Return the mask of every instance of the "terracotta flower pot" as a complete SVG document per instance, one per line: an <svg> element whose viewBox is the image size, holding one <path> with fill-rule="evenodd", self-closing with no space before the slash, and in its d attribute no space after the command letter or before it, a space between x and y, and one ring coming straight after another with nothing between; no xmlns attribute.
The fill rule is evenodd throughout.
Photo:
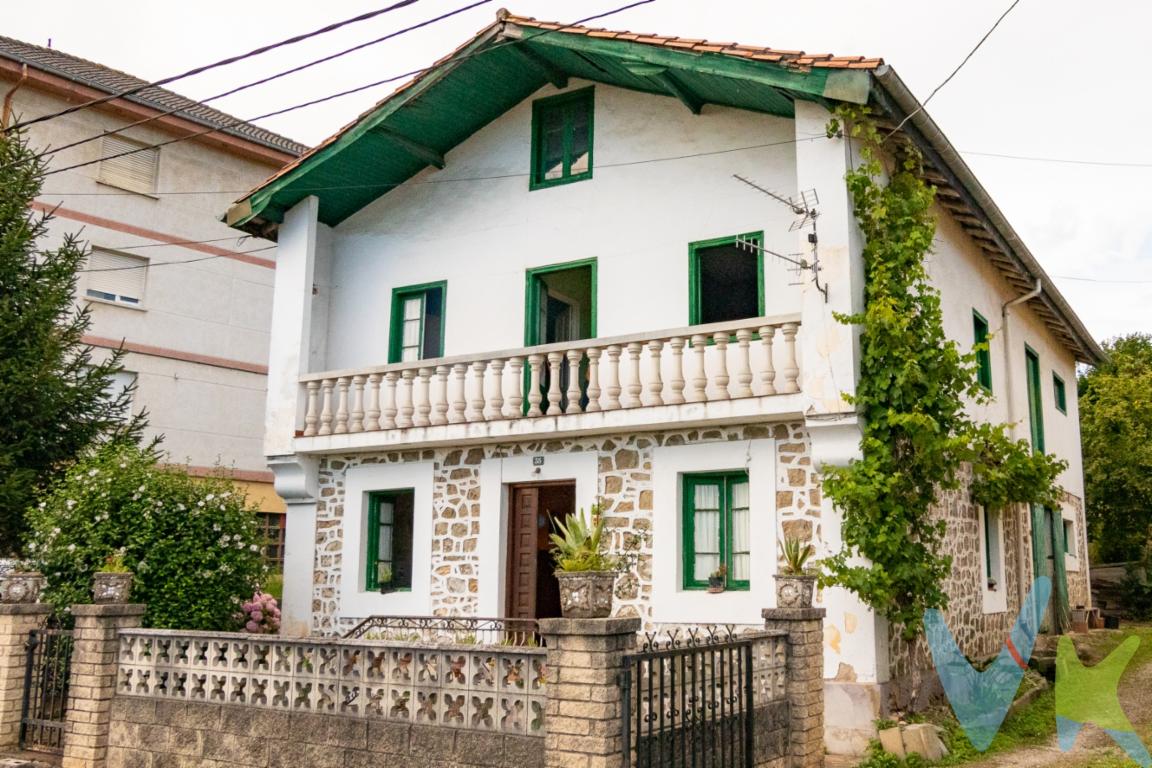
<svg viewBox="0 0 1152 768"><path fill-rule="evenodd" d="M725 591L725 584L723 578L709 577L707 591L713 594L721 593Z"/></svg>
<svg viewBox="0 0 1152 768"><path fill-rule="evenodd" d="M44 578L39 572L16 571L9 571L0 576L0 603L37 603L45 582Z"/></svg>
<svg viewBox="0 0 1152 768"><path fill-rule="evenodd" d="M93 579L93 599L95 603L111 603L124 604L129 602L134 578L133 573L123 573L97 572Z"/></svg>
<svg viewBox="0 0 1152 768"><path fill-rule="evenodd" d="M558 572L554 573L559 581L561 612L564 618L606 618L611 614L613 598L613 589L617 574L612 571Z"/></svg>
<svg viewBox="0 0 1152 768"><path fill-rule="evenodd" d="M777 608L808 608L813 606L816 576L777 574L776 579Z"/></svg>

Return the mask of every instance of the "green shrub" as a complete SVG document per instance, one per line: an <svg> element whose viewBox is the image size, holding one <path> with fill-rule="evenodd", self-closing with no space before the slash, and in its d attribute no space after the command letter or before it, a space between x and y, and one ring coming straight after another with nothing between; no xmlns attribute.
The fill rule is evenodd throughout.
<svg viewBox="0 0 1152 768"><path fill-rule="evenodd" d="M192 478L179 469L159 466L155 456L132 446L106 445L78 462L51 488L40 505L29 512L30 532L27 544L28 557L48 579L44 598L62 612L73 603L90 603L92 575L112 556L121 554L124 565L135 574L133 602L147 603L146 627L232 631L239 626L236 615L242 602L250 597L265 575L257 521L244 496L229 482L220 478Z"/></svg>

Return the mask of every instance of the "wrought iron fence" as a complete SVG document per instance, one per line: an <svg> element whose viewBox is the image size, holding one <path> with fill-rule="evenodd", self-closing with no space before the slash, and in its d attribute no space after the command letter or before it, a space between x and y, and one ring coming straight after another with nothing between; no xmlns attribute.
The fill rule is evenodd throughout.
<svg viewBox="0 0 1152 768"><path fill-rule="evenodd" d="M533 619L420 616L372 616L363 620L344 635L344 639L382 640L428 644L499 645L539 647L541 643L537 622Z"/></svg>
<svg viewBox="0 0 1152 768"><path fill-rule="evenodd" d="M735 634L732 627L705 627L647 635L640 651L625 657L621 679L625 768L751 768L773 750L771 739L761 737L769 728L756 726L757 713L770 716L768 704L784 701L786 681L786 638L776 633Z"/></svg>
<svg viewBox="0 0 1152 768"><path fill-rule="evenodd" d="M58 629L37 629L30 632L26 647L26 661L19 744L23 750L62 754L73 641L73 631Z"/></svg>

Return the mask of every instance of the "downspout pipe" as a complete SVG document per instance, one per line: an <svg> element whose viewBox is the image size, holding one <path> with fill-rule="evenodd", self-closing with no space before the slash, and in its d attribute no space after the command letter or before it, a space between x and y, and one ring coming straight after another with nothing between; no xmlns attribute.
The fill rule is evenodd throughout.
<svg viewBox="0 0 1152 768"><path fill-rule="evenodd" d="M1039 296L1043 290L1043 280L1037 278L1034 288L1029 292L1007 302L1002 305L1001 332L1004 338L1004 360L1006 401L1008 421L1015 432L1017 422L1013 383L1012 347L1010 329L1010 315L1013 308ZM1018 573L1017 584L1019 605L1023 605L1027 592L1027 586L1024 577L1024 565L1026 561L1027 553L1024 542L1024 525L1025 513L1022 509L1017 516L1017 538Z"/></svg>

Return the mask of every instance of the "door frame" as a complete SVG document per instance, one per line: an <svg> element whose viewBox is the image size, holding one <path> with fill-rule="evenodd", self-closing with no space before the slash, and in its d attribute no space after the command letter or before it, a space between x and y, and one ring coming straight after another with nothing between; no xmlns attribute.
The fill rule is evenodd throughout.
<svg viewBox="0 0 1152 768"><path fill-rule="evenodd" d="M597 332L598 258L590 258L529 268L525 270L524 346L529 347L539 345L540 330L538 326L539 312L538 294L535 288L537 278L545 274L590 266L590 305L589 310L590 338L596 338Z"/></svg>
<svg viewBox="0 0 1152 768"><path fill-rule="evenodd" d="M512 591L508 588L513 582L515 562L512 548L515 540L516 528L515 502L517 490L525 488L572 487L574 512L578 508L578 485L575 478L565 479L546 480L508 483L504 511L506 519L503 533L505 546L504 579L505 588L502 598L502 616L511 617Z"/></svg>

